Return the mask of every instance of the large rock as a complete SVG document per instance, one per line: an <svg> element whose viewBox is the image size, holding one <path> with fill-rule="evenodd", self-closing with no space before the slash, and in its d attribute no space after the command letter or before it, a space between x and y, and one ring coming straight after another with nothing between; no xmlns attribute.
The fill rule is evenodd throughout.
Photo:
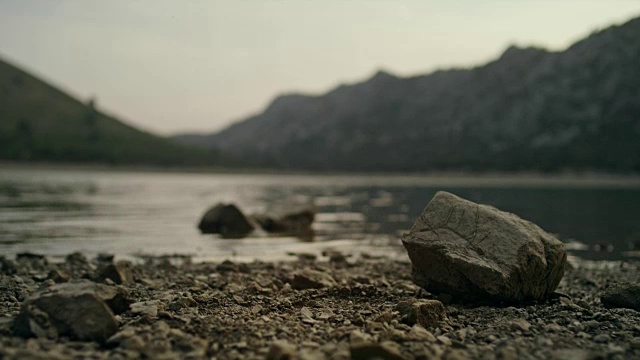
<svg viewBox="0 0 640 360"><path fill-rule="evenodd" d="M252 232L255 228L251 222L242 212L239 208L232 204L219 204L209 209L203 216L198 226L198 227L203 234L219 234L224 237L234 238L243 237Z"/></svg>
<svg viewBox="0 0 640 360"><path fill-rule="evenodd" d="M23 302L20 312L14 324L15 334L26 337L31 336L55 338L65 336L76 339L103 342L116 332L118 325L113 315L127 310L130 302L128 295L124 289L95 283L85 280L55 285L39 291Z"/></svg>
<svg viewBox="0 0 640 360"><path fill-rule="evenodd" d="M640 283L618 283L610 286L604 291L601 297L601 301L604 306L610 308L624 308L633 309L640 312Z"/></svg>
<svg viewBox="0 0 640 360"><path fill-rule="evenodd" d="M543 300L553 293L562 278L566 261L566 250L562 243L536 225L510 213L504 212L490 206L473 203L446 192L438 192L417 220L409 233L403 236L402 240L412 263L414 282L431 292L458 295L466 299L482 299L511 302L530 300Z"/></svg>

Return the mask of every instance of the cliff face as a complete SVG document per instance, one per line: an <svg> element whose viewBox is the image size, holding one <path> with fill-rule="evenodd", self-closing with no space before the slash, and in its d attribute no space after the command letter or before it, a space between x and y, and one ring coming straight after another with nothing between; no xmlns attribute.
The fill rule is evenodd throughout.
<svg viewBox="0 0 640 360"><path fill-rule="evenodd" d="M175 140L185 143L218 148L237 154L268 161L283 167L304 169L418 171L441 169L482 170L539 170L584 169L624 172L640 170L640 28L640 18L596 33L561 52L548 52L543 49L510 47L497 60L475 68L438 71L427 75L405 78L382 72L359 84L341 86L321 96L287 95L279 97L262 113L235 124L217 134L178 136Z"/></svg>

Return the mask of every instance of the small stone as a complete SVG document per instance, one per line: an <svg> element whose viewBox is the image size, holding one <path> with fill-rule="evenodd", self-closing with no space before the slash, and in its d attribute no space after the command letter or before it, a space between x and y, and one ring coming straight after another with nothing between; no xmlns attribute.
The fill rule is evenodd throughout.
<svg viewBox="0 0 640 360"><path fill-rule="evenodd" d="M409 300L411 301L399 303L396 308L400 313L404 322L411 326L411 325L418 324L425 328L436 327L447 318L445 309L442 303L437 300Z"/></svg>
<svg viewBox="0 0 640 360"><path fill-rule="evenodd" d="M389 360L400 360L404 359L398 348L397 344L387 341L376 344L365 344L367 343L352 345L350 347L351 359L358 360L378 359Z"/></svg>
<svg viewBox="0 0 640 360"><path fill-rule="evenodd" d="M293 359L296 355L296 351L295 347L286 341L282 340L277 340L272 343L270 347L266 356L266 360L288 360Z"/></svg>
<svg viewBox="0 0 640 360"><path fill-rule="evenodd" d="M531 324L525 320L520 318L511 321L510 324L511 329L516 330L518 330L523 332L527 332L531 329Z"/></svg>
<svg viewBox="0 0 640 360"><path fill-rule="evenodd" d="M318 289L322 288L335 286L337 284L331 275L326 273L315 270L309 269L307 268L293 273L293 277L291 283L291 287L297 290L314 289Z"/></svg>
<svg viewBox="0 0 640 360"><path fill-rule="evenodd" d="M154 318L158 315L157 301L148 301L133 303L130 306L131 312L134 314L138 314Z"/></svg>
<svg viewBox="0 0 640 360"><path fill-rule="evenodd" d="M256 305L251 308L251 312L255 315L256 315L260 314L263 310L263 308L260 304Z"/></svg>
<svg viewBox="0 0 640 360"><path fill-rule="evenodd" d="M364 333L358 330L354 330L349 334L349 338L350 344L354 345L361 344L369 343L371 341L371 337L367 334Z"/></svg>
<svg viewBox="0 0 640 360"><path fill-rule="evenodd" d="M133 282L132 264L127 261L120 261L114 264L109 264L104 267L99 271L97 276L95 280L98 282L105 282L107 279L112 281L116 284L129 284Z"/></svg>
<svg viewBox="0 0 640 360"><path fill-rule="evenodd" d="M437 336L437 340L441 343L446 346L450 346L452 345L452 341L448 337L441 335L442 336Z"/></svg>
<svg viewBox="0 0 640 360"><path fill-rule="evenodd" d="M49 337L68 336L80 340L91 340L103 342L116 332L118 325L113 313L119 313L127 309L129 302L128 295L124 290L103 285L84 280L54 285L48 288L37 292L23 302L20 313L15 322L15 328L16 334L25 337L33 335L40 337Z"/></svg>
<svg viewBox="0 0 640 360"><path fill-rule="evenodd" d="M68 282L70 277L67 273L61 270L56 269L52 269L49 273L47 277L47 280L51 280L55 282L56 283L61 283Z"/></svg>
<svg viewBox="0 0 640 360"><path fill-rule="evenodd" d="M634 337L636 338L632 338L629 342L629 344L632 349L636 349L636 350L640 349L640 337Z"/></svg>
<svg viewBox="0 0 640 360"><path fill-rule="evenodd" d="M607 343L610 341L610 337L608 335L604 334L600 334L595 336L594 336L592 340L596 343Z"/></svg>
<svg viewBox="0 0 640 360"><path fill-rule="evenodd" d="M302 313L303 318L313 319L313 314L310 309L306 307L302 307L300 311L301 315Z"/></svg>
<svg viewBox="0 0 640 360"><path fill-rule="evenodd" d="M413 340L419 341L423 341L433 343L435 343L437 339L436 338L432 333L421 326L416 324L411 329L409 333L409 338Z"/></svg>
<svg viewBox="0 0 640 360"><path fill-rule="evenodd" d="M604 291L601 297L601 301L604 306L610 308L624 308L633 309L640 312L640 283L619 283L611 286Z"/></svg>
<svg viewBox="0 0 640 360"><path fill-rule="evenodd" d="M549 332L560 332L564 329L561 326L555 323L550 323L545 326L545 330Z"/></svg>

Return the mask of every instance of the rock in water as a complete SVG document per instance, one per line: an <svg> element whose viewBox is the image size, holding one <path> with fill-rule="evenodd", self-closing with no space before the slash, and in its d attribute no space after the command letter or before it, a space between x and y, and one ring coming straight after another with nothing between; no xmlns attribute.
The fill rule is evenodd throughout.
<svg viewBox="0 0 640 360"><path fill-rule="evenodd" d="M68 336L75 339L103 342L116 332L118 325L113 313L121 313L127 309L129 301L127 293L122 289L95 283L84 280L80 281L54 285L48 288L39 291L23 302L20 312L14 324L15 334L22 336L32 336L56 338L60 336Z"/></svg>
<svg viewBox="0 0 640 360"><path fill-rule="evenodd" d="M198 227L203 234L219 234L224 237L234 238L243 237L252 232L255 228L254 226L242 212L239 208L232 204L219 204L209 209L203 216L198 226Z"/></svg>
<svg viewBox="0 0 640 360"><path fill-rule="evenodd" d="M624 308L633 309L640 312L640 283L620 283L609 286L604 292L601 297L601 301L604 306L608 308Z"/></svg>
<svg viewBox="0 0 640 360"><path fill-rule="evenodd" d="M471 299L481 299L510 302L546 299L557 287L563 275L566 262L566 252L564 244L534 224L518 217L490 206L473 203L446 192L438 192L417 220L409 233L404 235L402 240L412 263L414 282L431 292L438 293L443 292Z"/></svg>

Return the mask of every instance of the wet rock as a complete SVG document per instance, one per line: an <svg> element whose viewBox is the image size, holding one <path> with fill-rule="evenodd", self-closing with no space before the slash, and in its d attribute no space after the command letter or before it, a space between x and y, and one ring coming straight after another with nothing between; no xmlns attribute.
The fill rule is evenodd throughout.
<svg viewBox="0 0 640 360"><path fill-rule="evenodd" d="M402 321L411 326L417 324L425 328L437 327L440 324L447 319L446 312L443 304L437 300L409 300L411 301L402 302L395 308L399 312L402 318Z"/></svg>
<svg viewBox="0 0 640 360"><path fill-rule="evenodd" d="M243 237L254 231L255 227L239 208L232 204L219 204L209 209L203 216L198 226L198 227L203 234L219 234L224 237L233 238Z"/></svg>
<svg viewBox="0 0 640 360"><path fill-rule="evenodd" d="M118 325L113 314L122 312L125 304L128 308L128 295L122 289L94 283L89 281L81 281L54 285L37 292L23 302L18 316L15 322L15 333L21 336L31 336L55 338L62 336L67 336L80 340L89 340L103 342L116 332Z"/></svg>
<svg viewBox="0 0 640 360"><path fill-rule="evenodd" d="M565 245L534 224L490 206L476 204L445 192L438 192L418 219L409 233L401 238L411 260L415 283L433 293L447 293L471 298L513 302L529 300L542 300L548 298L557 287L563 275L566 262Z"/></svg>
<svg viewBox="0 0 640 360"><path fill-rule="evenodd" d="M296 351L295 347L286 341L280 340L278 341L274 341L269 348L266 358L268 360L288 360L293 359L296 355Z"/></svg>
<svg viewBox="0 0 640 360"><path fill-rule="evenodd" d="M626 308L633 309L640 312L640 283L619 283L611 286L606 289L601 296L601 301L604 306L610 308Z"/></svg>
<svg viewBox="0 0 640 360"><path fill-rule="evenodd" d="M360 359L365 360L372 359L395 360L400 360L404 358L398 349L396 344L392 342L386 341L378 344L364 343L352 344L350 348L351 359L357 360Z"/></svg>
<svg viewBox="0 0 640 360"><path fill-rule="evenodd" d="M120 261L114 264L109 264L100 269L96 277L95 281L100 282L104 282L108 279L112 281L116 284L123 284L123 285L132 283L134 279L132 269L132 264L127 261Z"/></svg>
<svg viewBox="0 0 640 360"><path fill-rule="evenodd" d="M298 290L312 289L316 289L335 286L337 284L331 275L326 273L315 270L309 269L308 268L293 273L291 284L291 288Z"/></svg>

